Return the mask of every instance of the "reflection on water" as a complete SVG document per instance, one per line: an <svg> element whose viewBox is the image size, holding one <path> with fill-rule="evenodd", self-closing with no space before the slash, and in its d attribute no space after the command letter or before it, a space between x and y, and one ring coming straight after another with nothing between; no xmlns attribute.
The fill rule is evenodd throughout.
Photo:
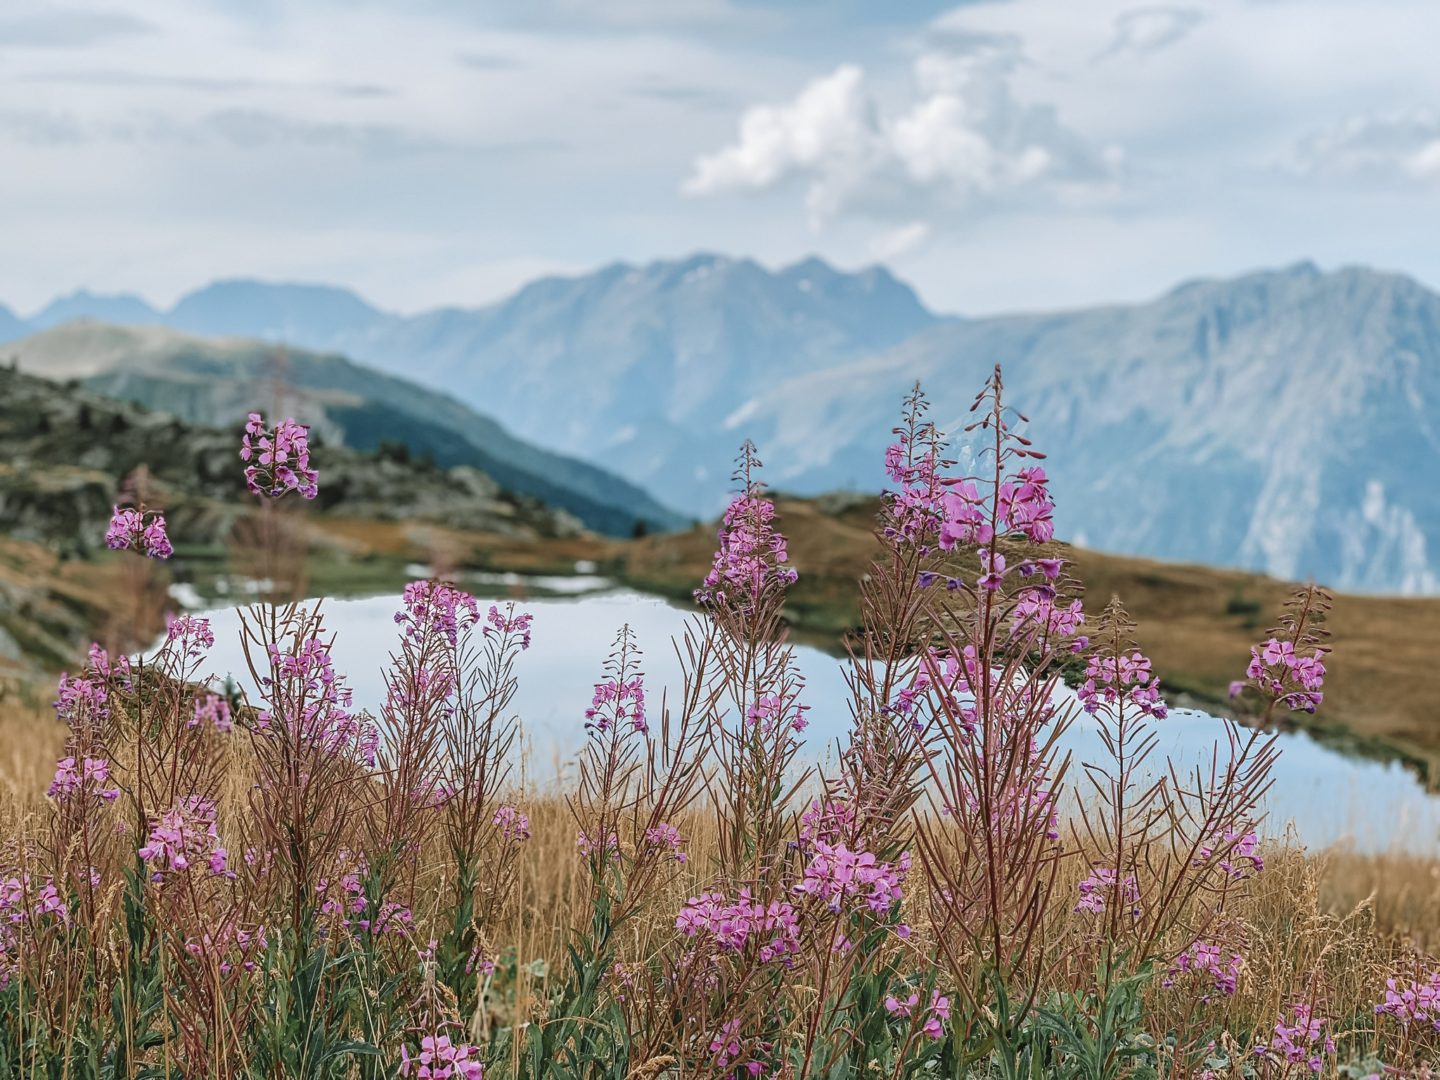
<svg viewBox="0 0 1440 1080"><path fill-rule="evenodd" d="M534 644L518 661L519 690L514 704L532 748L530 776L543 780L574 750L582 736L583 715L617 629L628 622L645 652L648 697L657 704L664 688L678 695L681 668L671 643L694 616L659 599L620 588L581 594L575 578L532 582L554 596L525 600L521 607L535 613ZM1400 765L1347 758L1300 735L1281 735L1282 752L1267 805L1271 815L1267 833L1276 834L1292 823L1302 842L1318 847L1346 839L1365 849L1395 847L1425 852L1440 849L1440 807ZM337 671L348 677L357 705L374 710L384 695L383 668L398 636L393 618L398 596L323 601L328 629L337 635L333 652ZM810 727L806 732L811 759L833 758L835 744L849 726L848 697L840 660L811 647L796 646L797 660L807 679ZM1179 763L1197 763L1223 734L1216 718L1195 710L1175 710L1159 727L1158 755L1170 755ZM238 676L245 668L238 641L238 618L233 608L208 612L217 639L209 663L217 677ZM1082 716L1065 736L1076 762L1102 759L1101 743L1091 718ZM605 582L591 577L583 585L599 589ZM496 581L491 586L512 586L514 582ZM465 582L480 592L481 583Z"/></svg>

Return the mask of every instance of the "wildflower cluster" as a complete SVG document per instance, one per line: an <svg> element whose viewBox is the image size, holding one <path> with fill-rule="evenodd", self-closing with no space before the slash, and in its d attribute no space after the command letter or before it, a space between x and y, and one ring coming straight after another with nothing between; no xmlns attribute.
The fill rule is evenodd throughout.
<svg viewBox="0 0 1440 1080"><path fill-rule="evenodd" d="M204 618L187 616L168 616L166 638L168 644L174 644L187 659L194 660L198 659L214 645L215 639L208 620Z"/></svg>
<svg viewBox="0 0 1440 1080"><path fill-rule="evenodd" d="M433 580L414 581L404 588L403 606L394 616L395 623L403 628L403 633L412 640L420 642L428 631L441 633L453 649L457 646L461 630L478 622L480 618L477 602L473 596L448 583ZM498 614L497 608L491 607L492 621Z"/></svg>
<svg viewBox="0 0 1440 1080"><path fill-rule="evenodd" d="M905 852L896 863L880 862L873 853L866 851L853 852L845 844L830 844L817 839L809 845L812 854L794 891L823 901L832 911L839 912L843 899L858 896L870 910L877 914L887 914L900 903L903 895L901 887L910 868L910 856Z"/></svg>
<svg viewBox="0 0 1440 1080"><path fill-rule="evenodd" d="M687 856L683 850L684 838L676 827L668 823L663 822L656 826L646 829L644 836L647 843L657 848L671 853L675 861L684 864L687 860Z"/></svg>
<svg viewBox="0 0 1440 1080"><path fill-rule="evenodd" d="M1243 959L1240 955L1232 952L1228 954L1218 945L1197 940L1176 957L1162 980L1161 986L1168 989L1175 986L1186 975L1201 976L1213 984L1214 992L1227 996L1235 994ZM1208 992L1201 995L1201 1001L1209 1001L1211 996Z"/></svg>
<svg viewBox="0 0 1440 1080"><path fill-rule="evenodd" d="M800 952L799 918L793 906L785 901L760 902L752 898L750 889L742 889L734 902L716 891L688 899L675 919L675 927L686 938L705 936L721 951L738 952L753 944L762 963L784 961Z"/></svg>
<svg viewBox="0 0 1440 1080"><path fill-rule="evenodd" d="M116 550L132 549L150 558L164 560L173 556L173 548L167 535L165 518L161 513L116 505L113 509L113 514L104 539L108 548Z"/></svg>
<svg viewBox="0 0 1440 1080"><path fill-rule="evenodd" d="M933 424L919 422L924 400L916 396L908 404L907 425L893 429L897 440L887 448L885 455L885 472L900 488L887 494L887 517L881 532L892 543L912 545L923 555L928 555L945 519L943 467L949 463L941 457L941 438Z"/></svg>
<svg viewBox="0 0 1440 1080"><path fill-rule="evenodd" d="M450 1035L442 1034L421 1037L418 1050L412 1053L409 1047L402 1047L399 1075L403 1077L415 1077L419 1080L483 1080L484 1068L479 1049L469 1044L452 1042Z"/></svg>
<svg viewBox="0 0 1440 1080"><path fill-rule="evenodd" d="M216 732L227 733L233 729L233 720L229 702L223 697L214 693L207 692L198 696L195 701L193 715L188 726L195 727L207 724L213 727Z"/></svg>
<svg viewBox="0 0 1440 1080"><path fill-rule="evenodd" d="M318 493L318 471L311 467L308 439L309 428L290 418L283 419L271 430L260 413L249 413L241 444L240 457L245 462L255 461L245 468L246 485L253 494L279 498L293 490L308 500L313 500Z"/></svg>
<svg viewBox="0 0 1440 1080"><path fill-rule="evenodd" d="M1375 1014L1389 1017L1406 1027L1413 1025L1430 1028L1440 1033L1440 971L1435 971L1426 976L1407 983L1393 978L1387 980L1384 1000L1375 1006Z"/></svg>
<svg viewBox="0 0 1440 1080"><path fill-rule="evenodd" d="M514 807L506 805L497 809L493 818L493 823L505 841L513 843L522 843L531 837L531 828L528 816Z"/></svg>
<svg viewBox="0 0 1440 1080"><path fill-rule="evenodd" d="M145 844L138 851L139 857L150 867L153 880L162 881L167 874L187 871L195 864L207 866L211 873L218 876L234 876L228 865L228 851L221 845L216 826L216 807L212 801L190 795L163 813L152 828Z"/></svg>
<svg viewBox="0 0 1440 1080"><path fill-rule="evenodd" d="M507 605L507 611L502 613L497 606L491 605L488 611L485 631L487 635L498 635L502 637L518 636L522 652L531 646L531 626L534 616L529 613L515 613L514 603Z"/></svg>
<svg viewBox="0 0 1440 1080"><path fill-rule="evenodd" d="M788 547L786 539L775 527L776 509L773 502L764 497L761 485L751 475L760 464L748 443L742 455L740 476L744 487L726 509L718 535L718 547L709 572L694 597L702 604L727 604L741 611L753 610L772 589L783 589L797 581L797 572L788 565Z"/></svg>
<svg viewBox="0 0 1440 1080"><path fill-rule="evenodd" d="M1265 866L1263 857L1259 853L1259 835L1252 829L1247 831L1233 830L1227 831L1218 845L1203 844L1198 848L1196 862L1203 863L1212 858L1218 848L1223 851L1223 856L1217 864L1219 870L1233 880L1237 881L1263 871Z"/></svg>
<svg viewBox="0 0 1440 1080"><path fill-rule="evenodd" d="M1303 1003L1291 1005L1291 1022L1287 1023L1283 1016L1276 1022L1273 1038L1267 1043L1258 1043L1253 1050L1256 1055L1292 1064L1302 1064L1311 1072L1318 1075L1323 1070L1325 1057L1334 1055L1336 1048L1333 1038L1325 1032L1325 1022L1314 1014L1311 1006Z"/></svg>
<svg viewBox="0 0 1440 1080"><path fill-rule="evenodd" d="M618 670L609 679L595 684L591 705L585 712L586 726L602 733L627 722L636 733L645 733L648 729L645 711L645 694L642 675L637 673L628 679Z"/></svg>
<svg viewBox="0 0 1440 1080"><path fill-rule="evenodd" d="M335 673L329 645L317 637L306 637L290 652L278 641L267 645L273 674L262 677L264 688L283 688L286 698L280 703L285 719L307 744L330 753L351 753L367 764L373 765L379 742L379 731L366 715L352 712L352 692ZM274 709L264 709L257 712L256 725L263 730L269 728L276 718Z"/></svg>
<svg viewBox="0 0 1440 1080"><path fill-rule="evenodd" d="M1079 899L1073 910L1078 913L1099 914L1105 912L1109 901L1113 899L1123 907L1129 905L1132 916L1138 916L1139 910L1140 891L1134 874L1127 874L1122 876L1113 869L1105 867L1095 867L1078 885Z"/></svg>
<svg viewBox="0 0 1440 1080"><path fill-rule="evenodd" d="M79 764L74 756L67 756L58 762L55 776L47 791L47 796L53 799L67 800L77 797L92 797L107 802L113 802L120 794L119 789L110 785L110 762L103 758L85 757Z"/></svg>
<svg viewBox="0 0 1440 1080"><path fill-rule="evenodd" d="M933 990L921 1027L922 1034L933 1040L944 1038L945 1026L950 1018L950 1001L937 990ZM884 1007L891 1016L906 1018L915 1017L919 1008L921 999L919 993L913 992L903 999L898 998L893 994L887 995L884 1001Z"/></svg>
<svg viewBox="0 0 1440 1080"><path fill-rule="evenodd" d="M1247 674L1253 685L1262 691L1277 698L1284 708L1313 714L1323 700L1323 684L1326 671L1324 663L1325 650L1317 648L1307 654L1297 654L1293 641L1283 641L1273 637L1252 649Z"/></svg>
<svg viewBox="0 0 1440 1080"><path fill-rule="evenodd" d="M1141 713L1162 720L1168 715L1168 708L1161 696L1159 676L1153 673L1150 660L1137 651L1127 655L1113 656L1093 655L1087 663L1084 683L1077 689L1077 695L1086 711L1094 715L1104 708L1116 710L1127 704Z"/></svg>

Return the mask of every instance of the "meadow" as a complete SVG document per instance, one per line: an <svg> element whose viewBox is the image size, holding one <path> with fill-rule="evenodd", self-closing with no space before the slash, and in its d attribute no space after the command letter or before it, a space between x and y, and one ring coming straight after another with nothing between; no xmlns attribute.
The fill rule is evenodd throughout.
<svg viewBox="0 0 1440 1080"><path fill-rule="evenodd" d="M485 605L441 578L412 582L399 606L386 698L376 716L353 707L321 606L292 599L302 557L297 510L321 483L301 424L252 416L239 457L256 508L244 531L254 579L267 584L243 622L251 695L208 677L212 630L200 617L172 617L157 650L93 647L83 669L60 680L55 704L8 715L0 759L0 1076L35 1077L897 1078L1426 1076L1440 1061L1440 863L1396 854L1312 853L1266 831L1262 807L1272 777L1286 766L1271 732L1322 707L1332 651L1324 589L1301 589L1254 638L1248 665L1234 672L1208 765L1183 771L1158 758L1155 733L1168 714L1158 679L1120 602L1088 607L1054 537L1043 455L1024 438L997 372L977 398L968 438L983 448L978 476L958 476L918 389L906 403L885 463L894 487L879 506L875 559L855 584L849 741L830 768L807 764L805 687L793 663L786 612L800 576L748 445L688 632L677 643L684 685L647 697L643 656L625 627L575 719L580 752L562 783L526 784L514 699L517 661L545 626L514 604ZM150 571L172 553L162 507L118 506L107 540L129 563L112 606L140 628L154 618ZM1080 762L1060 750L1059 734L1077 722L1100 725L1106 754Z"/></svg>

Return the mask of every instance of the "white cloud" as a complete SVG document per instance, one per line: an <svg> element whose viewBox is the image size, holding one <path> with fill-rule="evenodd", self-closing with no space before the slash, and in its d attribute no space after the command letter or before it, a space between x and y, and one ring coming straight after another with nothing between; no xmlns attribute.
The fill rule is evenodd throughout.
<svg viewBox="0 0 1440 1080"><path fill-rule="evenodd" d="M1114 20L1114 35L1098 59L1121 54L1147 55L1176 44L1207 18L1205 12L1197 8L1158 5L1132 9L1119 13Z"/></svg>
<svg viewBox="0 0 1440 1080"><path fill-rule="evenodd" d="M912 221L884 233L872 242L871 251L875 259L885 262L896 260L921 248L929 239L933 231L929 222L919 221Z"/></svg>
<svg viewBox="0 0 1440 1080"><path fill-rule="evenodd" d="M1281 167L1303 177L1352 178L1375 180L1430 181L1440 180L1440 113L1427 108L1403 112L1356 116L1330 128L1315 132L1299 140L1280 160Z"/></svg>
<svg viewBox="0 0 1440 1080"><path fill-rule="evenodd" d="M1062 123L1052 105L1021 102L1012 91L1011 76L1019 62L1019 46L1009 38L989 37L969 39L963 49L930 49L914 60L912 100L893 117L883 114L860 66L847 64L808 84L790 104L753 106L742 115L736 142L698 159L682 190L691 195L767 190L798 176L806 181L805 203L813 226L820 226L843 211L857 206L880 217L914 213L916 197L935 200L941 206L960 206L1043 187L1101 185L1115 179L1119 151L1098 149Z"/></svg>

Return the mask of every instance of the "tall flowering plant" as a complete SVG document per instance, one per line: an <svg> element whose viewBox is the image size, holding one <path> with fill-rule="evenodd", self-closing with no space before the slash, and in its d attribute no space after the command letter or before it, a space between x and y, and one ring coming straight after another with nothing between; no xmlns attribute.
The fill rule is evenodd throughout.
<svg viewBox="0 0 1440 1080"><path fill-rule="evenodd" d="M568 977L552 1005L552 1020L531 1034L531 1052L580 1075L623 1075L632 1057L642 1061L673 1044L676 1016L657 1007L674 990L652 966L622 956L625 933L642 913L654 914L654 906L687 861L687 841L679 826L703 787L706 681L689 665L676 716L662 699L657 709L646 700L640 649L628 624L620 629L584 716L585 741L580 754L577 784L565 800L575 829L575 858L580 862L583 901L573 929ZM691 663L702 672L711 642L686 635Z"/></svg>

